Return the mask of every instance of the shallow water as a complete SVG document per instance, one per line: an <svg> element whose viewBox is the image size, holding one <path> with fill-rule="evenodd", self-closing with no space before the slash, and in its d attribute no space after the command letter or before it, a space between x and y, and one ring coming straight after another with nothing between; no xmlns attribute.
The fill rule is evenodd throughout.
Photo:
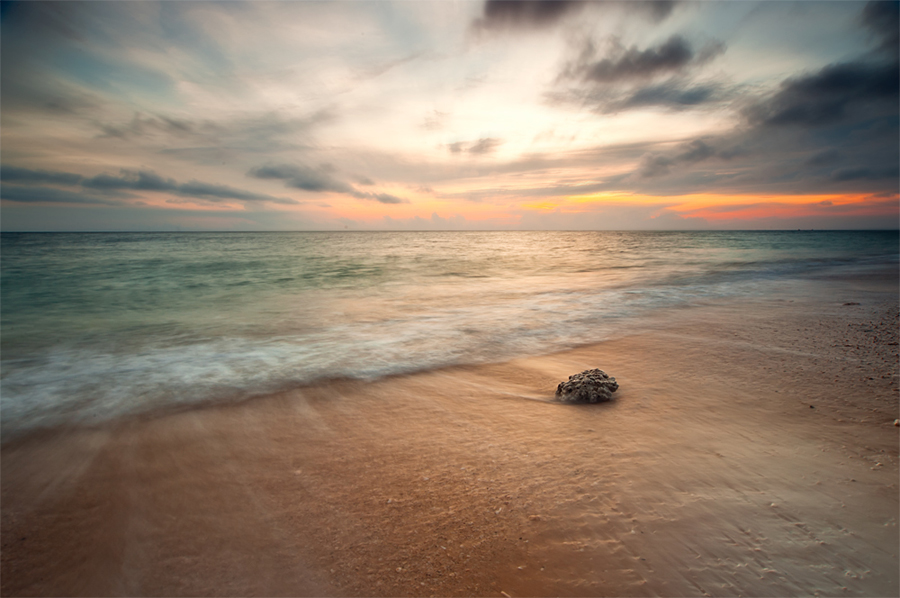
<svg viewBox="0 0 900 598"><path fill-rule="evenodd" d="M475 363L545 353L615 337L639 325L647 313L733 296L764 295L800 279L861 273L898 264L898 232L578 232L230 233L6 233L2 235L2 418L4 432L71 421L91 421L183 403L239 399L331 377L370 378L463 363Z"/></svg>

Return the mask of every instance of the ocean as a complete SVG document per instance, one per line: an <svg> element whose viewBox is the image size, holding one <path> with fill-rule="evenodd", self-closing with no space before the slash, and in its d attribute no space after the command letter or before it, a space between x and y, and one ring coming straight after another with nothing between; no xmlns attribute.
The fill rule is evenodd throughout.
<svg viewBox="0 0 900 598"><path fill-rule="evenodd" d="M240 400L331 378L369 379L460 364L479 363L553 352L639 330L648 315L732 297L766 297L799 283L898 268L898 231L784 232L358 232L198 233L3 233L0 237L0 351L0 414L4 434L69 423L88 423L175 406Z"/></svg>

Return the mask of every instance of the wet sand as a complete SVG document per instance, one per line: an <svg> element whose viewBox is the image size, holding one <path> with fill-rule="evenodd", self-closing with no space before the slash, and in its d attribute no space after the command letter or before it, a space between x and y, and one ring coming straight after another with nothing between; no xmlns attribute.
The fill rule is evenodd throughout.
<svg viewBox="0 0 900 598"><path fill-rule="evenodd" d="M634 335L561 353L489 365L452 368L370 382L333 381L235 405L139 418L89 429L52 430L5 442L2 452L2 595L94 595L601 596L894 596L898 595L898 404L898 316L896 293L875 292L870 281L844 281L823 295L726 302L662 314ZM551 401L556 384L569 374L599 366L621 383L614 402L597 405L562 405Z"/></svg>

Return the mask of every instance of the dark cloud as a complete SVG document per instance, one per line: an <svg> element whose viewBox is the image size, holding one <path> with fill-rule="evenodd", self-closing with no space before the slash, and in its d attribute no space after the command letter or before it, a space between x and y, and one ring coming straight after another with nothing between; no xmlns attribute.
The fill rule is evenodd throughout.
<svg viewBox="0 0 900 598"><path fill-rule="evenodd" d="M200 123L191 121L187 119L179 119L163 115L146 116L138 112L133 115L131 122L116 124L97 122L96 126L101 130L101 137L114 137L123 139L143 136L153 133L165 133L177 136L189 136L202 133L207 134L214 132L215 124L208 122Z"/></svg>
<svg viewBox="0 0 900 598"><path fill-rule="evenodd" d="M606 58L586 66L583 72L584 79L605 83L634 78L646 78L664 72L678 71L686 67L695 58L689 43L680 36L674 36L661 45L641 51L634 47L613 58Z"/></svg>
<svg viewBox="0 0 900 598"><path fill-rule="evenodd" d="M823 166L833 164L841 159L841 153L834 149L828 149L814 154L813 156L806 160L806 164L813 166Z"/></svg>
<svg viewBox="0 0 900 598"><path fill-rule="evenodd" d="M720 42L711 42L697 52L686 39L678 35L673 35L666 42L640 51L636 46L626 49L616 46L608 56L598 60L594 59L595 50L592 44L588 44L575 64L569 66L567 72L568 76L605 84L636 80L648 79L661 75L666 75L683 72L689 68L703 64L725 51L725 46Z"/></svg>
<svg viewBox="0 0 900 598"><path fill-rule="evenodd" d="M354 189L350 185L331 176L329 167L312 168L302 165L280 164L282 165L266 165L254 168L247 172L249 176L261 179L275 179L284 180L286 186L307 191L322 192L353 193Z"/></svg>
<svg viewBox="0 0 900 598"><path fill-rule="evenodd" d="M28 169L5 165L0 166L0 178L3 182L74 185L82 181L83 177L76 174L57 171L37 170Z"/></svg>
<svg viewBox="0 0 900 598"><path fill-rule="evenodd" d="M319 168L312 168L304 165L290 164L275 165L271 164L253 168L248 172L248 176L261 179L272 179L283 180L286 186L313 192L332 192L346 194L359 199L372 200L387 204L409 203L408 200L384 193L362 192L345 182L332 175L334 168L327 164L320 165ZM369 179L365 179L370 184L374 184Z"/></svg>
<svg viewBox="0 0 900 598"><path fill-rule="evenodd" d="M862 23L877 35L882 38L881 49L889 51L896 57L900 43L900 2L880 0L871 0L864 8L861 15Z"/></svg>
<svg viewBox="0 0 900 598"><path fill-rule="evenodd" d="M20 112L34 112L69 116L95 113L105 104L94 94L88 93L65 82L57 80L51 81L41 79L31 72L13 74L21 68L7 66L5 59L0 66L4 74L2 87L0 93L4 110Z"/></svg>
<svg viewBox="0 0 900 598"><path fill-rule="evenodd" d="M85 187L101 190L114 190L123 189L143 191L153 191L166 192L185 197L200 198L215 201L221 199L233 199L241 201L263 201L282 204L294 204L299 203L294 200L249 192L222 185L217 185L193 180L186 183L179 183L170 178L166 179L150 171L135 171L122 169L119 177L103 174L85 180L81 183Z"/></svg>
<svg viewBox="0 0 900 598"><path fill-rule="evenodd" d="M569 15L576 15L587 7L600 10L617 9L647 17L656 22L662 21L670 15L679 0L632 0L620 2L612 1L558 0L488 0L484 3L483 16L475 21L474 26L480 29L498 30L523 29L539 29L553 26Z"/></svg>
<svg viewBox="0 0 900 598"><path fill-rule="evenodd" d="M203 199L214 201L225 199L255 202L269 202L283 204L297 204L295 200L254 193L226 186L207 183L195 180L184 183L179 183L173 179L163 177L151 171L137 171L122 169L118 176L102 174L87 178L77 174L57 171L36 170L4 165L0 169L0 176L4 183L51 184L80 188L79 190L60 191L54 197L81 197L85 199L79 203L99 203L98 199L90 195L91 191L107 194L125 190L163 192L186 197ZM16 197L27 197L20 191L16 191ZM73 203L76 199L68 199L67 202ZM89 190L88 195L84 195L84 189ZM4 187L4 198L6 198L6 187ZM46 194L46 187L40 191Z"/></svg>
<svg viewBox="0 0 900 598"><path fill-rule="evenodd" d="M840 122L811 127L772 126L761 122L739 125L729 132L695 141L671 149L661 148L647 150L629 177L623 181L630 190L661 195L707 192L744 194L751 193L779 194L790 193L880 192L897 189L900 151L897 108L893 107L880 116L872 116L865 111L850 115Z"/></svg>
<svg viewBox="0 0 900 598"><path fill-rule="evenodd" d="M669 81L664 83L642 87L635 90L618 102L610 102L605 111L613 111L648 106L660 106L672 108L686 108L721 100L729 95L722 86L710 83L693 85L675 81Z"/></svg>
<svg viewBox="0 0 900 598"><path fill-rule="evenodd" d="M378 193L356 192L352 196L362 199L370 199L385 204L394 204L409 203L408 200L386 193Z"/></svg>
<svg viewBox="0 0 900 598"><path fill-rule="evenodd" d="M110 190L125 189L151 191L174 191L179 186L174 179L165 179L152 172L146 171L132 171L123 169L120 176L103 174L84 180L82 184L86 187L101 190Z"/></svg>
<svg viewBox="0 0 900 598"><path fill-rule="evenodd" d="M192 181L178 185L175 191L178 195L208 199L233 199L253 202L260 201L281 204L298 204L298 201L288 198L281 198L263 194L258 194L245 191L226 186L207 183L191 180Z"/></svg>
<svg viewBox="0 0 900 598"><path fill-rule="evenodd" d="M725 51L725 45L719 41L711 41L698 50L682 36L674 35L660 44L644 49L623 47L616 39L611 39L605 52L601 53L592 41L586 42L576 57L563 68L556 81L556 89L545 94L550 103L582 105L600 113L611 113L645 107L658 107L674 110L692 109L703 105L726 102L735 98L741 91L734 85L714 80L696 81L694 75L698 69Z"/></svg>
<svg viewBox="0 0 900 598"><path fill-rule="evenodd" d="M851 109L873 103L883 103L895 112L900 82L900 66L897 62L883 63L873 63L859 61L829 65L814 74L789 79L783 82L780 89L774 96L747 109L745 113L750 122L773 126L820 126L838 123L847 117Z"/></svg>
<svg viewBox="0 0 900 598"><path fill-rule="evenodd" d="M882 169L878 169L867 167L851 167L838 169L831 173L831 180L838 182L858 180L862 179L869 180L873 180L893 178L897 178L900 171L897 167Z"/></svg>
<svg viewBox="0 0 900 598"><path fill-rule="evenodd" d="M7 201L19 203L54 203L77 204L97 204L114 205L118 203L107 198L86 194L82 192L41 186L22 186L5 184L0 191L0 199Z"/></svg>
<svg viewBox="0 0 900 598"><path fill-rule="evenodd" d="M510 27L544 27L555 24L565 15L582 10L586 3L576 0L487 0L484 5L484 14L480 24L487 28Z"/></svg>
<svg viewBox="0 0 900 598"><path fill-rule="evenodd" d="M660 176L668 174L673 166L691 164L704 161L716 155L716 150L700 138L681 145L675 153L669 154L648 154L643 157L638 172L639 176L645 178Z"/></svg>
<svg viewBox="0 0 900 598"><path fill-rule="evenodd" d="M676 157L678 161L691 163L705 160L715 154L715 150L702 140L698 139L683 145L682 150Z"/></svg>
<svg viewBox="0 0 900 598"><path fill-rule="evenodd" d="M726 103L740 97L741 91L740 86L730 86L715 82L695 83L674 78L668 81L623 89L614 85L594 85L571 88L546 94L547 100L553 104L580 105L602 114L608 114L640 108L652 107L675 111L694 109L704 106Z"/></svg>
<svg viewBox="0 0 900 598"><path fill-rule="evenodd" d="M653 20L661 21L668 17L672 12L676 5L681 4L680 0L648 0L644 1L639 0L631 2L624 3L629 5L630 9L639 12L643 12L650 16Z"/></svg>

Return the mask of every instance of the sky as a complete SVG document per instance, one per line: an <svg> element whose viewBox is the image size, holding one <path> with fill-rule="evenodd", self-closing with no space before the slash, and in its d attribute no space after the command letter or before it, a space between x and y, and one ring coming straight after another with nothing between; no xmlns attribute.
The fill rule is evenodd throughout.
<svg viewBox="0 0 900 598"><path fill-rule="evenodd" d="M295 230L486 230L897 229L900 144L898 97L898 2L667 1L593 2L403 1L268 2L114 1L98 2L3 2L0 24L0 225L4 231Z"/></svg>

